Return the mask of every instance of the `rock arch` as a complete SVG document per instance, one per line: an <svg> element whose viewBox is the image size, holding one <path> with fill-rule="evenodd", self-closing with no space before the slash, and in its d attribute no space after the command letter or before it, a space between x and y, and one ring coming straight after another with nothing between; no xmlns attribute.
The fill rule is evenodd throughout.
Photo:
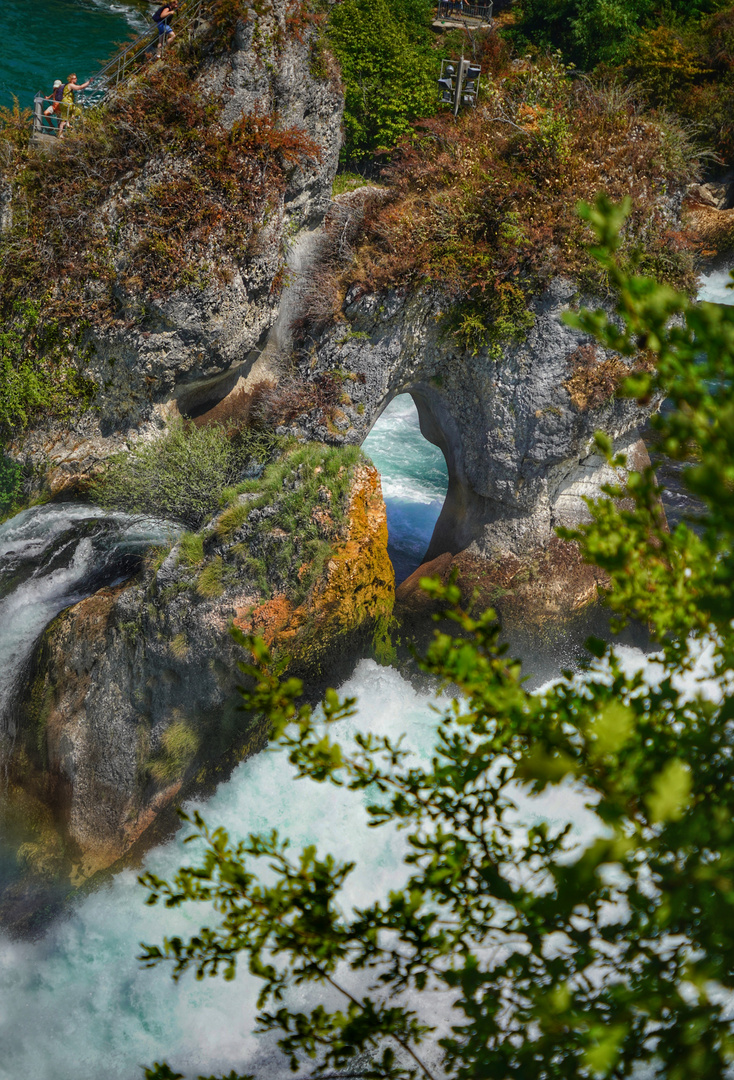
<svg viewBox="0 0 734 1080"><path fill-rule="evenodd" d="M344 309L349 332L342 321L312 341L301 371L305 379L329 371L338 373L349 393L336 434L345 441L362 442L390 400L401 393L409 393L417 405L423 436L443 450L449 473L449 490L426 557L467 552L483 559L532 558L554 541L556 525L573 525L588 517L584 496L596 497L613 475L595 450L594 433L602 429L628 457L628 468L638 468L649 461L639 430L650 409L614 395L615 386L626 370L622 361L563 323L563 316L576 298L572 283L559 279L533 303L534 325L524 341L472 352L462 351L442 327L441 298L427 293L348 296ZM309 434L326 438L335 437L315 420L310 423Z"/></svg>

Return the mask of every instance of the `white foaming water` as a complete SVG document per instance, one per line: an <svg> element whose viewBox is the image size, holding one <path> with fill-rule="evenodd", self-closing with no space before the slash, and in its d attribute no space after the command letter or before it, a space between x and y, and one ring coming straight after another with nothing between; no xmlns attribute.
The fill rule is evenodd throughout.
<svg viewBox="0 0 734 1080"><path fill-rule="evenodd" d="M105 585L128 575L135 560L152 544L170 541L181 531L177 526L155 519L105 511L93 506L59 504L27 509L0 526L0 722L5 717L15 682L43 629L57 613Z"/></svg>
<svg viewBox="0 0 734 1080"><path fill-rule="evenodd" d="M732 289L732 271L726 270L719 270L700 277L701 284L698 295L698 300L725 305L734 305L734 289Z"/></svg>
<svg viewBox="0 0 734 1080"><path fill-rule="evenodd" d="M72 916L55 924L37 943L0 942L0 1035L2 1080L102 1080L139 1080L139 1064L165 1059L188 1076L255 1068L261 1080L284 1080L289 1071L271 1041L252 1035L258 984L242 967L234 984L216 978L198 982L188 975L176 986L165 969L142 970L135 959L139 941L159 942L165 934L189 935L212 919L209 909L197 904L176 912L144 907L144 893L131 871L125 871L79 904ZM389 827L371 830L366 827L365 796L296 778L283 753L263 753L240 765L206 805L197 804L211 824L222 824L234 837L275 828L291 839L294 851L310 841L342 860L356 860L357 868L347 883L343 903L362 905L405 881L404 836ZM430 695L416 692L397 672L364 660L341 691L359 697L359 715L343 723L342 739L357 728L393 736L404 730L408 747L423 761L429 759L436 719ZM576 838L583 843L598 833L598 821L585 806L582 792L567 784L536 800L518 791L518 822L530 824L544 818L559 827L571 820ZM160 875L171 875L177 866L197 856L180 836L147 856L146 867ZM451 1020L450 1002L444 993L431 1002L414 1002L423 1018L444 1028ZM655 661L634 649L619 649L629 670L647 666L654 681ZM711 669L705 649L698 670L688 679L691 694ZM305 1008L325 999L320 991L303 989L295 1000ZM435 1063L436 1049L429 1046L423 1054Z"/></svg>
<svg viewBox="0 0 734 1080"><path fill-rule="evenodd" d="M448 484L448 474L442 452L423 437L420 431L417 410L410 395L401 394L388 405L363 444L362 449L373 461L380 473L387 514L389 541L388 549L395 569L397 583L403 580L422 562L445 498Z"/></svg>

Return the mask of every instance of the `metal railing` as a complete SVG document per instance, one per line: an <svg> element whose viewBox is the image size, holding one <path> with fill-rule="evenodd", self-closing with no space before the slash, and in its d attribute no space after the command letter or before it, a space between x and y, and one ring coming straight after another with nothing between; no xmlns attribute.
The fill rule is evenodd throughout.
<svg viewBox="0 0 734 1080"><path fill-rule="evenodd" d="M58 110L47 116L45 112L53 103L51 99L39 93L34 97L33 133L52 136L58 136L62 121L72 124L76 120L83 118L85 110L107 103L120 87L142 71L146 64L156 59L159 54L163 55L167 46L167 34L160 35L157 28L149 34L141 35L122 48L95 74L90 79L90 86L76 93L74 107L61 103ZM199 30L204 8L209 7L208 0L188 0L177 13L173 27L177 41L192 36Z"/></svg>
<svg viewBox="0 0 734 1080"><path fill-rule="evenodd" d="M438 0L437 19L454 19L471 18L487 23L491 23L493 6L492 0L488 0L484 3L471 4L460 0Z"/></svg>

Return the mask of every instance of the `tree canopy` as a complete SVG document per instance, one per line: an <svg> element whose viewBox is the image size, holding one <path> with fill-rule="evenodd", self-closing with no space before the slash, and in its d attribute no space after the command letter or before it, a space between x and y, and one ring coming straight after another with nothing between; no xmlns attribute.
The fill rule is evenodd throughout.
<svg viewBox="0 0 734 1080"><path fill-rule="evenodd" d="M417 764L395 740L359 734L349 746L339 741L339 722L356 707L329 690L319 712L302 703L298 680L282 682L262 641L239 638L251 652L245 706L269 715L275 736L302 776L369 793L371 824L397 823L408 832L407 886L355 911L339 900L352 867L310 847L294 857L278 834L234 840L195 815L190 824L206 845L202 861L181 868L170 882L144 874L149 902L172 906L212 900L219 922L194 936L142 947L145 964L171 963L174 975L235 977L240 962L262 981L259 1028L276 1032L291 1067L311 1064L311 1075L333 1075L343 1069L367 1078L432 1077L424 1050L432 1035L402 992L427 996L439 988L453 995L451 1030L439 1040L442 1072L456 1080L627 1077L643 1064L670 1080L724 1077L734 1058L734 1032L729 1005L734 987L734 793L732 770L734 635L731 604L734 587L734 309L696 303L623 265L616 253L625 211L602 200L582 211L598 234L597 256L619 296L618 319L596 311L568 317L624 356L648 349L655 369L630 376L622 392L644 399L666 395L671 407L653 418L663 452L689 463L685 481L706 507L700 519L667 529L653 471L635 473L592 506L590 524L567 533L610 578L609 602L619 623L632 617L648 624L659 648L656 679L625 671L611 644L589 641L593 661L584 673L565 671L553 685L534 695L524 687L522 669L499 645L494 613L471 614L453 585L425 584L446 601L457 634L438 632L421 665L455 694L443 708L431 761ZM515 828L517 790L543 791L573 784L599 822L595 838L582 843L567 824ZM301 983L339 988L344 1007L294 1010L284 992ZM716 694L695 684L697 661L705 645ZM147 1069L148 1080L181 1076L165 1064ZM598 436L598 447L617 465L607 438Z"/></svg>
<svg viewBox="0 0 734 1080"><path fill-rule="evenodd" d="M431 47L429 23L430 5L421 0L344 0L330 12L328 34L330 43L340 63L345 86L345 143L341 154L345 161L358 163L377 151L394 148L400 138L411 131L411 122L435 112L437 97L437 59Z"/></svg>

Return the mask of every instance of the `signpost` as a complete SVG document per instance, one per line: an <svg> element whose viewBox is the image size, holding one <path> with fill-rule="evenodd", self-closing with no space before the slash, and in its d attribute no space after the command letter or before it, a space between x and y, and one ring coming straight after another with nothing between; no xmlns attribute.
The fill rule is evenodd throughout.
<svg viewBox="0 0 734 1080"><path fill-rule="evenodd" d="M439 99L442 103L452 105L455 118L461 106L474 106L476 103L481 73L481 67L462 57L459 61L447 60L442 61L441 75L438 81Z"/></svg>

